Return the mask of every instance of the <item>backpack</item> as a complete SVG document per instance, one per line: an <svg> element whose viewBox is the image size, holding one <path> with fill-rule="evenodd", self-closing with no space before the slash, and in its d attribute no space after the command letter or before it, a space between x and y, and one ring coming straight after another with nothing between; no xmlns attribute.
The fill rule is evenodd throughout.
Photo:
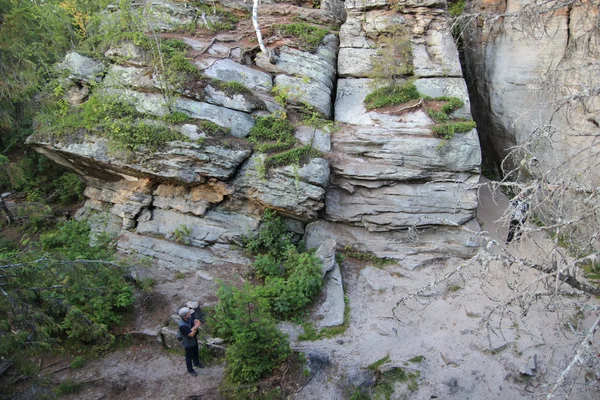
<svg viewBox="0 0 600 400"><path fill-rule="evenodd" d="M178 341L182 342L184 338L180 330L180 327L185 325L186 326L190 326L182 319L181 318L178 322L178 328L176 333L176 337Z"/></svg>

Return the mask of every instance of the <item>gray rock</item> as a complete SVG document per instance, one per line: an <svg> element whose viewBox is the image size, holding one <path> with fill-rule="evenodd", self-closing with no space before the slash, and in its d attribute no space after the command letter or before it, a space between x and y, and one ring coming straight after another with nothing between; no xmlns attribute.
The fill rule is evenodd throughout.
<svg viewBox="0 0 600 400"><path fill-rule="evenodd" d="M339 41L335 35L329 34L324 38L322 43L314 54L297 50L286 46L280 47L280 53L275 64L271 64L267 57L261 53L255 60L257 66L269 72L277 74L283 73L292 76L298 76L305 77L319 82L331 89L333 89L336 76L337 54Z"/></svg>
<svg viewBox="0 0 600 400"><path fill-rule="evenodd" d="M163 344L163 346L169 349L176 349L182 347L181 342L177 341L177 336L178 328L174 328L166 326L162 327L158 336L158 340Z"/></svg>
<svg viewBox="0 0 600 400"><path fill-rule="evenodd" d="M209 211L201 218L169 210L154 209L151 221L137 223L136 233L148 236L160 237L184 244L196 247L206 247L216 243L225 244L241 244L243 236L258 228L258 219L240 214L232 214L213 211Z"/></svg>
<svg viewBox="0 0 600 400"><path fill-rule="evenodd" d="M336 242L332 239L328 239L320 245L315 254L322 264L321 271L322 278L324 278L326 274L334 268L336 262L335 255Z"/></svg>
<svg viewBox="0 0 600 400"><path fill-rule="evenodd" d="M460 98L464 102L464 106L455 112L451 115L458 118L465 118L470 119L471 115L470 111L471 107L467 87L463 78L423 78L415 81L415 85L420 93L426 95L433 97L446 96L451 96Z"/></svg>
<svg viewBox="0 0 600 400"><path fill-rule="evenodd" d="M338 75L342 78L364 78L369 76L372 69L373 63L377 58L377 50L369 48L341 48L338 55Z"/></svg>
<svg viewBox="0 0 600 400"><path fill-rule="evenodd" d="M106 67L103 63L99 62L75 52L67 53L62 63L58 64L57 67L60 70L66 70L69 74L69 79L77 79L86 82L93 81L100 82L100 77L103 73Z"/></svg>
<svg viewBox="0 0 600 400"><path fill-rule="evenodd" d="M224 127L229 127L233 136L244 138L248 135L251 129L254 125L254 120L250 115L240 112L206 103L180 98L175 101L174 108L178 111L186 113L191 117L210 121Z"/></svg>
<svg viewBox="0 0 600 400"><path fill-rule="evenodd" d="M146 68L139 68L131 66L129 67L125 67L113 64L114 65L109 66L107 73L102 83L105 87L122 88L124 87L138 89L153 89L159 87L152 77L152 71Z"/></svg>
<svg viewBox="0 0 600 400"><path fill-rule="evenodd" d="M82 86L74 85L69 88L65 96L68 103L72 106L78 106L82 104L87 98L89 94L89 88L86 86Z"/></svg>
<svg viewBox="0 0 600 400"><path fill-rule="evenodd" d="M329 152L331 149L331 135L328 128L319 129L309 126L297 126L296 129L295 136L303 145L311 144L313 148L319 151L324 152Z"/></svg>
<svg viewBox="0 0 600 400"><path fill-rule="evenodd" d="M261 176L258 171L258 167L262 162L263 156L253 156L240 171L233 184L236 188L235 195L263 207L269 207L277 210L284 215L290 216L305 221L317 219L318 212L324 205L325 189L305 181L306 177L299 174L291 174L289 170L285 173L277 168L269 172L268 179Z"/></svg>
<svg viewBox="0 0 600 400"><path fill-rule="evenodd" d="M222 90L217 89L210 85L205 86L205 101L209 103L240 111L247 112L249 113L255 110L266 108L264 102L260 101L252 96L241 94L229 94Z"/></svg>
<svg viewBox="0 0 600 400"><path fill-rule="evenodd" d="M291 342L296 342L300 334L304 333L303 327L288 321L282 321L277 324L278 330L287 335Z"/></svg>
<svg viewBox="0 0 600 400"><path fill-rule="evenodd" d="M272 88L272 79L270 75L264 72L244 66L228 59L215 61L208 69L204 70L204 75L223 81L228 82L232 81L240 83L252 90L257 90L269 93Z"/></svg>
<svg viewBox="0 0 600 400"><path fill-rule="evenodd" d="M442 76L462 78L462 71L458 56L458 51L451 33L448 29L428 29L426 33L425 38L418 43L413 40L412 50L414 74L421 77L438 77Z"/></svg>
<svg viewBox="0 0 600 400"><path fill-rule="evenodd" d="M340 50L346 48L359 48L368 49L374 47L373 41L368 40L362 28L362 21L359 16L351 14L351 17L347 19L340 29ZM339 62L339 54L338 56L338 64Z"/></svg>
<svg viewBox="0 0 600 400"><path fill-rule="evenodd" d="M369 79L339 79L337 83L337 91L336 95L334 121L358 125L374 125L372 119L367 115L367 111L363 103L365 97L374 90L373 84L373 80Z"/></svg>
<svg viewBox="0 0 600 400"><path fill-rule="evenodd" d="M213 276L205 271L199 270L195 272L197 277L207 281L211 281L213 280Z"/></svg>
<svg viewBox="0 0 600 400"><path fill-rule="evenodd" d="M388 129L372 127L345 127L335 134L333 142L333 150L341 155L332 159L331 168L336 177L383 181L390 180L408 180L433 178L442 179L462 179L451 172L478 172L481 161L481 155L478 138L476 131L456 135L450 140L443 140L431 135L414 134L419 132L419 128Z"/></svg>
<svg viewBox="0 0 600 400"><path fill-rule="evenodd" d="M318 248L322 242L328 239L334 239L340 248L350 246L358 251L368 252L379 258L395 259L404 266L406 260L417 255L421 256L420 263L425 263L432 259L443 260L453 257L462 258L468 258L477 252L477 246L466 246L474 235L460 228L446 227L433 227L417 231L371 232L364 228L320 220L309 224L306 228L305 241L307 248ZM478 226L469 226L475 230ZM413 265L414 269L419 265Z"/></svg>
<svg viewBox="0 0 600 400"><path fill-rule="evenodd" d="M184 43L191 47L194 50L204 50L211 42L208 40L200 40L196 38L184 37L182 39Z"/></svg>
<svg viewBox="0 0 600 400"><path fill-rule="evenodd" d="M362 269L360 273L362 277L364 277L367 283L373 290L378 291L383 291L392 290L395 286L394 279L388 271L369 266L363 269Z"/></svg>
<svg viewBox="0 0 600 400"><path fill-rule="evenodd" d="M146 152L142 149L130 153L111 151L108 140L88 134L82 143L71 143L51 142L44 138L30 138L32 145L36 150L58 163L74 170L84 176L89 175L112 180L119 179L123 175L151 176L167 182L188 184L203 183L209 177L214 177L220 179L226 179L234 173L237 168L251 153L250 149L239 149L215 145L201 145L196 143L182 142L170 142L164 150L158 150L152 153ZM76 158L80 162L73 162Z"/></svg>
<svg viewBox="0 0 600 400"><path fill-rule="evenodd" d="M380 6L384 6L388 5L392 3L387 0L346 0L345 5L346 9L354 9L365 10L373 8Z"/></svg>
<svg viewBox="0 0 600 400"><path fill-rule="evenodd" d="M277 75L275 79L276 88L281 87L288 89L289 103L301 105L305 103L310 105L326 119L330 119L332 106L331 101L331 88L316 80L291 77L287 75Z"/></svg>
<svg viewBox="0 0 600 400"><path fill-rule="evenodd" d="M194 22L197 17L195 8L191 7L187 7L184 3L173 2L168 0L153 0L152 2L140 4L140 18L144 24L143 31L153 32L158 31L169 32L189 28L190 24Z"/></svg>
<svg viewBox="0 0 600 400"><path fill-rule="evenodd" d="M277 171L283 175L292 178L301 180L310 184L325 188L329 187L330 170L328 161L322 158L313 158L304 166L300 168L289 166L277 168Z"/></svg>
<svg viewBox="0 0 600 400"><path fill-rule="evenodd" d="M319 328L338 326L343 325L344 321L344 312L345 306L343 285L342 278L339 267L336 263L332 271L331 270L325 278L323 291L325 295L325 300L318 309L316 314L317 318L321 318L319 322Z"/></svg>
<svg viewBox="0 0 600 400"><path fill-rule="evenodd" d="M133 66L141 67L148 66L150 62L150 58L144 50L129 41L124 41L115 46L112 46L103 54L108 58L115 61L120 61L125 60L126 63Z"/></svg>
<svg viewBox="0 0 600 400"><path fill-rule="evenodd" d="M180 127L180 133L181 133L191 140L194 141L201 139L206 138L206 134L205 133L201 131L199 132L197 125L185 124Z"/></svg>
<svg viewBox="0 0 600 400"><path fill-rule="evenodd" d="M244 252L233 248L227 244L218 244L205 248L198 248L182 245L166 240L140 235L130 232L126 232L121 235L117 244L118 249L126 253L132 253L138 256L143 256L155 259L159 268L166 268L184 272L197 270L201 264L207 264L217 266L227 264L249 265L253 261L247 257Z"/></svg>
<svg viewBox="0 0 600 400"><path fill-rule="evenodd" d="M477 192L473 185L479 180L476 174L471 180L465 183L455 182L431 182L427 184L411 184L395 183L389 186L384 186L377 188L355 187L353 193L333 187L329 188L326 198L326 220L341 222L362 226L371 231L382 231L404 229L414 226L447 225L463 224L474 217L477 206Z"/></svg>

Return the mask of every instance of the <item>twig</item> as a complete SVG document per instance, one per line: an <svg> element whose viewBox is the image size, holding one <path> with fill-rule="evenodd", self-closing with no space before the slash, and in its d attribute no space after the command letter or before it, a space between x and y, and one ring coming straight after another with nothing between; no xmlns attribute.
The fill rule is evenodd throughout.
<svg viewBox="0 0 600 400"><path fill-rule="evenodd" d="M591 343L596 331L600 325L600 315L590 329L588 333L580 344L576 354L570 363L562 372L559 378L548 394L546 399L550 399L554 398L556 389L563 385L565 380L567 376L570 372L573 367L577 364L584 364L586 355L592 354Z"/></svg>

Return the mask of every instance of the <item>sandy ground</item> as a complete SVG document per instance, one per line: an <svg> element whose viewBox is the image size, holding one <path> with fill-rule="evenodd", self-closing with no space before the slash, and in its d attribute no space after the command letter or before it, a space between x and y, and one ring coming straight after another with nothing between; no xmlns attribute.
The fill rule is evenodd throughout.
<svg viewBox="0 0 600 400"><path fill-rule="evenodd" d="M384 366L399 366L420 374L417 390L409 391L406 384L397 382L392 399L500 399L543 398L558 375L571 359L577 339L565 326L567 320L576 328L586 324L568 304L556 304L524 298L520 305L530 306L525 317L518 304L502 310L496 305L515 293L507 287L523 288L534 276L530 271L496 262L483 266L477 263L464 266L461 272L429 288L397 308L394 316L391 310L399 299L456 270L465 260L457 260L412 271L397 265L381 267L380 273L389 285L388 289L373 289L361 273L369 264L347 260L342 265L345 288L350 301L350 324L344 334L325 340L296 342L291 334L293 347L324 362L312 368L313 375L308 384L292 398L299 399L348 399L353 386L373 384L372 374L365 367L387 356L389 360ZM84 391L67 399L218 399L217 388L224 374L224 365L208 365L195 379L186 374L183 356L177 351L165 351L157 341L135 340L134 344L88 364L80 370L63 370L54 374L56 380L67 379L88 382ZM159 282L155 296L138 305L140 312L134 324L137 332L156 329L185 299L184 292L206 304L214 302L215 283L189 274L182 278L169 271L150 271ZM486 188L481 190L478 217L483 229L502 244L506 235L505 224L497 223L506 208L507 200L502 195L494 199ZM534 233L532 239L507 247L514 254L541 257L546 244L543 235ZM598 382L594 385L574 385L570 399L597 399ZM422 363L407 363L415 356L424 356ZM531 375L523 375L518 370L532 368ZM240 271L236 271L228 277L239 280ZM526 289L540 289L535 284Z"/></svg>

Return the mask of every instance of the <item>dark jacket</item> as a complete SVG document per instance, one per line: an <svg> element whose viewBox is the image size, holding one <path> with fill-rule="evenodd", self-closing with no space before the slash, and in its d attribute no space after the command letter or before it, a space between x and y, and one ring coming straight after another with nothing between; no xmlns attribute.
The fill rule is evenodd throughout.
<svg viewBox="0 0 600 400"><path fill-rule="evenodd" d="M193 325L194 327L195 317L193 313L186 322L182 317L178 322L179 326L179 330L183 338L182 345L186 348L194 347L198 345L197 338L198 332L197 330L193 337L188 336L191 332Z"/></svg>

